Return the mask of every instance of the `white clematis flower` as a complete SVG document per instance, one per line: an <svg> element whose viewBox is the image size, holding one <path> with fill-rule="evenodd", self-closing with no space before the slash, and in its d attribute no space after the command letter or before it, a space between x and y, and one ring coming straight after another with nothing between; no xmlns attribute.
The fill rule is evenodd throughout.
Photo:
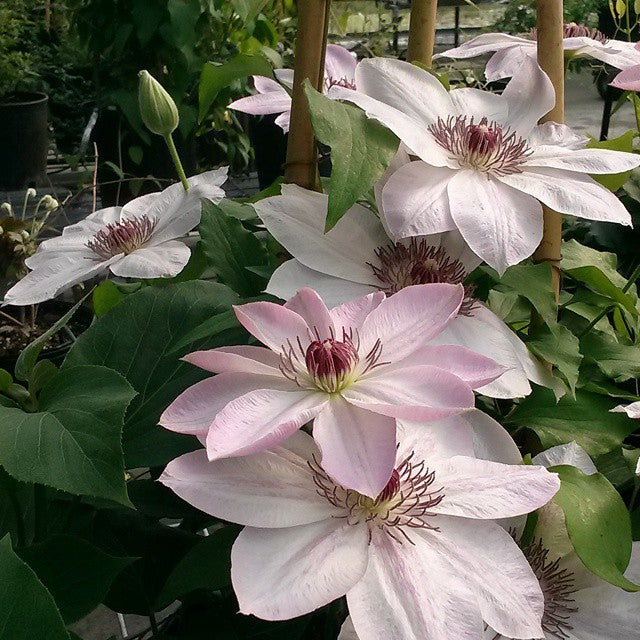
<svg viewBox="0 0 640 640"><path fill-rule="evenodd" d="M185 191L181 183L174 184L162 191L138 197L122 207L112 207L97 211L78 223L65 227L61 236L44 241L33 256L26 260L26 264L32 271L6 293L3 304L26 305L35 304L51 299L76 284L108 271L117 276L133 278L166 278L175 276L184 268L190 257L190 248L179 238L193 229L199 223L201 212L201 198L207 198L217 203L225 196L221 186L226 181L228 168L224 167L188 179L189 190Z"/></svg>
<svg viewBox="0 0 640 640"><path fill-rule="evenodd" d="M448 58L459 59L468 59L489 53L493 53L485 68L485 76L489 82L515 76L526 58L536 61L537 55L537 30L533 28L528 35L518 36L501 33L489 33L480 35L457 47L436 55L434 59ZM568 22L564 27L563 47L565 52L565 57L590 57L619 69L625 69L640 64L640 54L633 43L608 38L596 29Z"/></svg>
<svg viewBox="0 0 640 640"><path fill-rule="evenodd" d="M415 237L395 244L376 215L361 205L353 206L329 233L323 233L328 199L326 195L303 189L295 185L282 185L282 195L262 200L255 204L255 209L269 231L294 257L275 270L266 291L288 301L303 287L314 288L330 308L376 291L392 294L409 285L443 282L459 285L481 262L455 230L426 237ZM471 289L467 288L465 300L457 317L436 339L438 344L453 344L465 346L500 363L508 370L495 381L479 389L481 394L502 398L522 397L532 392L529 380L542 385L554 387L553 377L529 352L525 345L504 322L473 297Z"/></svg>
<svg viewBox="0 0 640 640"><path fill-rule="evenodd" d="M615 195L592 179L588 174L615 174L640 166L640 155L609 150L578 148L582 142L565 126L552 123L537 125L539 119L551 110L555 102L554 90L549 79L533 60L525 59L517 75L510 81L502 95L466 88L448 92L432 74L411 64L397 60L378 58L361 61L356 70L356 91L333 87L329 97L351 101L393 131L417 160L403 166L392 174L382 191L382 201L389 230L397 238L439 233L458 229L473 252L501 273L531 255L541 241L543 227L542 202L555 211L594 220L631 224L631 217Z"/></svg>

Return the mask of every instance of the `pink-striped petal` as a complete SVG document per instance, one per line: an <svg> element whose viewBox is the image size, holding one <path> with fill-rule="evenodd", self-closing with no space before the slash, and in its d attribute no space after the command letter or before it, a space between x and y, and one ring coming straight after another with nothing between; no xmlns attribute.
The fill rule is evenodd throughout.
<svg viewBox="0 0 640 640"><path fill-rule="evenodd" d="M281 361L278 354L266 348L248 345L218 347L214 349L193 352L184 356L183 360L203 369L214 373L231 372L256 373L263 375L281 377L279 368Z"/></svg>
<svg viewBox="0 0 640 640"><path fill-rule="evenodd" d="M314 339L323 339L331 337L334 333L334 328L331 316L327 307L318 294L312 289L304 287L284 305L285 308L298 314L306 323L309 329L310 334L314 336Z"/></svg>

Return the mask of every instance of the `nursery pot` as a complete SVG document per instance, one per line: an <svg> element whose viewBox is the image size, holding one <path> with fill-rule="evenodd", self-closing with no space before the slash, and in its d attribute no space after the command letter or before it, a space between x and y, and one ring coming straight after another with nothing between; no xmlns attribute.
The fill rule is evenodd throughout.
<svg viewBox="0 0 640 640"><path fill-rule="evenodd" d="M0 189L16 190L44 182L46 175L46 168L48 148L48 96L43 93L17 93L11 96L0 98Z"/></svg>

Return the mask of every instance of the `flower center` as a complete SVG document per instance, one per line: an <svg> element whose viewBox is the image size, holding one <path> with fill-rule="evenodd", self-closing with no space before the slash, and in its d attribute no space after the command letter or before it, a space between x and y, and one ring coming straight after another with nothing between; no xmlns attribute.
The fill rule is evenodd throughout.
<svg viewBox="0 0 640 640"><path fill-rule="evenodd" d="M565 23L563 26L563 38L578 37L585 37L590 38L599 42L602 44L606 44L609 42L609 38L598 29L589 27L575 23ZM534 40L537 40L538 35L537 28L532 28L529 33L529 37Z"/></svg>
<svg viewBox="0 0 640 640"><path fill-rule="evenodd" d="M110 224L96 233L85 245L90 249L103 258L107 259L123 253L128 254L140 248L151 236L156 226L157 221L144 215L138 218L133 218Z"/></svg>
<svg viewBox="0 0 640 640"><path fill-rule="evenodd" d="M567 640L570 636L568 632L573 628L570 624L571 615L577 612L577 607L570 606L576 603L570 596L576 591L573 573L565 569L560 568L560 560L549 561L549 550L544 547L541 542L534 539L523 551L541 585L540 586L544 596L544 612L542 622L542 627L546 634L560 640Z"/></svg>
<svg viewBox="0 0 640 640"><path fill-rule="evenodd" d="M530 152L527 142L509 129L503 127L494 121L489 121L485 116L478 123L462 114L461 116L449 116L446 121L441 118L434 124L429 125L428 129L438 143L449 152L462 168L468 168L495 175L505 175L521 172L520 166L526 159Z"/></svg>
<svg viewBox="0 0 640 640"><path fill-rule="evenodd" d="M464 266L461 262L450 257L444 248L429 245L425 239L418 240L414 236L408 244L398 243L376 249L376 255L379 261L377 265L369 264L375 276L381 283L380 289L388 295L396 293L407 286L437 283L458 284L463 283L468 275ZM465 289L465 296L460 311L462 315L469 315L477 303L473 295L474 289L473 285L467 285Z"/></svg>
<svg viewBox="0 0 640 640"><path fill-rule="evenodd" d="M352 330L343 329L341 340L336 339L333 329L329 338L321 338L318 330L314 329L310 344L305 349L299 336L293 344L290 340L282 350L280 369L284 376L293 381L302 388L313 388L329 393L337 393L368 371L383 363L379 361L382 353L382 345L379 339L362 360L359 353L360 343L358 334Z"/></svg>
<svg viewBox="0 0 640 640"><path fill-rule="evenodd" d="M308 463L312 471L318 494L326 498L331 504L344 510L348 524L355 525L364 522L370 527L382 530L399 543L406 541L411 543L410 534L412 529L440 530L428 522L438 515L430 511L444 499L443 489L432 489L436 474L428 469L424 461L415 462L413 451L394 471L386 486L375 499L351 489L347 489L333 482L315 459Z"/></svg>
<svg viewBox="0 0 640 640"><path fill-rule="evenodd" d="M356 89L355 82L350 80L346 77L338 78L327 76L325 76L324 84L325 86L325 93L329 91L329 89L335 86L341 87L349 89L354 90Z"/></svg>

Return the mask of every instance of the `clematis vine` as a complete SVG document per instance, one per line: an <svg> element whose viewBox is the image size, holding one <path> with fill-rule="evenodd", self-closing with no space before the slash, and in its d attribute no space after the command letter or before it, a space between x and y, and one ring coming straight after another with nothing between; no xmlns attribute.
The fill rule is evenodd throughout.
<svg viewBox="0 0 640 640"><path fill-rule="evenodd" d="M234 308L239 322L266 347L249 346L225 347L192 353L184 358L190 363L220 375L199 382L182 393L161 416L160 423L168 429L197 435L205 440L209 460L252 454L278 444L313 419L313 435L322 452L322 467L337 482L369 496L377 496L388 483L394 468L396 448L396 418L429 422L470 410L474 405L473 389L484 386L504 373L504 366L461 346L429 344L457 315L465 297L462 285L437 284L409 286L388 298L380 291L329 310L315 291L304 288L283 306L268 302L250 303Z"/></svg>
<svg viewBox="0 0 640 640"><path fill-rule="evenodd" d="M434 59L448 58L459 59L468 59L489 53L493 53L485 68L485 76L489 82L515 76L525 59L537 60L537 29L533 28L527 35L517 36L500 33L489 33L480 35L457 47L436 55ZM563 27L564 33L563 45L566 58L590 57L619 69L625 69L640 64L640 55L633 43L609 38L596 29L573 23L565 23Z"/></svg>
<svg viewBox="0 0 640 640"><path fill-rule="evenodd" d="M187 502L216 517L246 525L232 548L232 582L242 612L270 620L289 619L312 611L346 594L352 621L361 640L389 638L396 640L469 640L482 637L484 620L505 634L520 638L539 637L544 606L540 584L511 536L492 520L524 514L548 502L559 488L558 477L539 466L509 465L474 458L473 448L447 437L449 425L436 425L430 430L402 423L398 429L399 443L391 478L374 498L336 483L320 465L322 454L308 434L300 431L276 448L241 459L209 461L204 450L185 454L168 465L160 480Z"/></svg>
<svg viewBox="0 0 640 640"><path fill-rule="evenodd" d="M268 230L294 257L275 270L267 288L267 292L287 300L303 287L308 286L316 290L329 308L379 290L390 296L408 286L433 283L462 284L481 261L468 247L457 230L394 242L385 229L384 209L380 207L380 219L363 206L356 204L345 214L331 231L324 233L328 199L326 195L303 189L295 185L282 185L282 195L264 199L253 206ZM554 381L549 371L532 356L524 344L506 324L473 296L473 287L466 286L463 301L457 316L432 342L440 344L458 344L495 360L508 369L497 380L478 389L480 393L493 397L510 398L528 395L531 391L529 380L541 385L554 386Z"/></svg>
<svg viewBox="0 0 640 640"><path fill-rule="evenodd" d="M640 166L640 155L607 150L583 148L586 143L565 126L553 123L537 124L539 119L551 110L556 99L550 80L534 61L527 58L501 95L465 88L448 92L432 74L411 64L397 60L378 58L361 61L356 70L357 92L333 87L329 97L353 102L394 132L417 160L410 162L393 173L382 190L382 202L389 231L397 238L434 234L458 229L473 252L501 273L531 255L540 243L543 226L541 202L558 212L588 219L631 224L630 215L616 196L588 175L618 173Z"/></svg>
<svg viewBox="0 0 640 640"><path fill-rule="evenodd" d="M31 271L6 293L3 304L20 305L36 304L53 298L74 285L109 271L116 276L135 278L166 278L175 276L184 268L190 257L190 249L180 238L197 226L200 220L202 197L218 202L225 196L221 186L226 181L228 168L224 167L188 179L189 188L186 192L181 183L173 184L161 192L148 194L132 200L123 207L114 207L98 210L80 222L64 228L62 235L42 242L35 254L25 261Z"/></svg>
<svg viewBox="0 0 640 640"><path fill-rule="evenodd" d="M291 108L291 97L290 92L293 86L293 69L276 69L274 73L278 81L262 76L253 76L254 84L257 94L236 100L230 104L229 108L245 113L256 115L279 114L274 123L282 128L284 132L288 132ZM324 84L325 92L334 86L339 86L349 89L355 89L354 73L357 62L355 56L345 48L339 45L329 44L326 48Z"/></svg>

